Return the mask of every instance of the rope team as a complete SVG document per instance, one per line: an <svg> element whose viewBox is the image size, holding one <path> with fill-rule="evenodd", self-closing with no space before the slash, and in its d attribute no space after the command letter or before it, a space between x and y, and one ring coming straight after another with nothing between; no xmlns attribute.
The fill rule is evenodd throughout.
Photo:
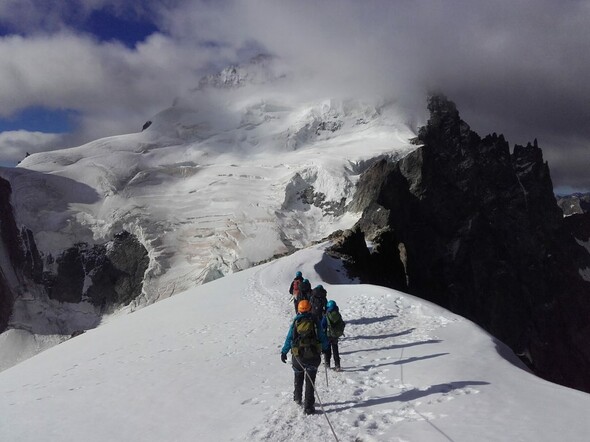
<svg viewBox="0 0 590 442"><path fill-rule="evenodd" d="M302 405L305 414L315 414L315 379L323 354L325 367L330 368L332 356L334 360L334 371L341 371L338 343L339 338L344 335L345 323L340 315L339 308L334 300L327 301L327 292L321 284L312 289L308 280L303 278L302 272L297 271L289 289L294 304L296 315L292 321L283 346L281 350L281 361L286 364L288 351L291 351L291 360L294 373L294 388L293 399L297 404ZM305 395L303 398L303 389L305 383Z"/></svg>

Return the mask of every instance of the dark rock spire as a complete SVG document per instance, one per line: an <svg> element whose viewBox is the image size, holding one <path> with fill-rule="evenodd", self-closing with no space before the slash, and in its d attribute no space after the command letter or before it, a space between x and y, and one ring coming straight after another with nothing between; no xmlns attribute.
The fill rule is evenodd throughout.
<svg viewBox="0 0 590 442"><path fill-rule="evenodd" d="M438 303L476 322L506 343L518 354L527 356L527 362L541 377L590 392L590 346L590 320L590 283L580 275L580 270L590 266L589 255L564 228L562 213L555 201L549 169L536 140L526 146L516 146L512 155L504 136L495 134L481 138L461 119L454 103L441 96L433 96L427 101L431 119L419 132L418 141L423 145L397 163L381 161L361 176L351 209L364 212L357 226L366 237L374 241L375 248L369 259L374 269L386 269L391 260L404 262L405 278L394 272L389 285ZM365 272L365 282L379 282L389 279Z"/></svg>

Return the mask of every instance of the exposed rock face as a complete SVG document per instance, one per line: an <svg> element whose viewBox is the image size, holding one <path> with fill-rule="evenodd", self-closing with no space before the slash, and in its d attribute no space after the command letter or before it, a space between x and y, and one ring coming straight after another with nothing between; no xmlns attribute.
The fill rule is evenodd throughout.
<svg viewBox="0 0 590 442"><path fill-rule="evenodd" d="M0 333L6 329L10 316L12 312L13 304L13 295L11 291L7 281L2 273L0 273Z"/></svg>
<svg viewBox="0 0 590 442"><path fill-rule="evenodd" d="M107 306L126 305L141 294L144 276L149 264L149 259L147 251L134 235L125 231L115 236L114 240L105 247L104 258L97 260L104 265L97 265L92 276L92 285L87 293L94 305Z"/></svg>
<svg viewBox="0 0 590 442"><path fill-rule="evenodd" d="M404 255L400 250L389 246L398 243L395 233L388 227L377 229L371 236L372 247L370 251L367 247L364 234L358 223L353 229L335 232L330 238L334 242L329 254L343 260L350 276L367 280L374 284L391 287L398 290L407 291L405 276L405 267Z"/></svg>
<svg viewBox="0 0 590 442"><path fill-rule="evenodd" d="M32 231L23 227L20 233L20 239L24 255L23 272L24 276L30 280L38 284L42 283L43 279L43 260L35 242L34 236Z"/></svg>
<svg viewBox="0 0 590 442"><path fill-rule="evenodd" d="M76 303L87 301L96 306L97 313L105 313L118 306L126 305L141 294L144 275L149 263L148 252L136 237L125 231L116 235L114 239L104 244L89 245L81 243L67 249L59 257L45 256L37 248L33 232L23 226L19 232L10 202L11 188L9 182L0 177L0 332L5 330L12 315L16 298L28 292L30 297L34 293L45 293L50 298L61 302Z"/></svg>
<svg viewBox="0 0 590 442"><path fill-rule="evenodd" d="M201 90L211 87L221 89L228 89L241 87L247 84L258 84L282 76L283 74L275 72L270 68L270 63L273 59L272 55L260 54L249 60L246 64L238 66L230 66L215 74L208 75L200 79L199 84L197 89Z"/></svg>
<svg viewBox="0 0 590 442"><path fill-rule="evenodd" d="M305 204L312 205L322 209L325 214L337 216L342 215L345 211L345 198L343 197L339 202L326 200L326 196L320 192L316 192L313 186L308 186L299 194L301 201Z"/></svg>
<svg viewBox="0 0 590 442"><path fill-rule="evenodd" d="M590 243L590 212L587 213L576 214L566 217L564 220L566 227L571 234L579 241L585 243Z"/></svg>
<svg viewBox="0 0 590 442"><path fill-rule="evenodd" d="M95 245L91 248L85 242L68 249L57 259L57 271L56 275L45 274L50 298L63 302L80 302L87 299L103 311L113 306L125 305L141 294L144 273L148 267L149 261L146 250L135 237L128 232L123 232L115 236L114 240L104 245Z"/></svg>
<svg viewBox="0 0 590 442"><path fill-rule="evenodd" d="M525 146L515 146L512 156L504 136L493 134L482 139L461 120L454 104L441 96L429 99L430 121L419 131L418 142L424 145L397 163L381 161L361 176L351 209L364 212L356 227L373 243L373 251L368 259L365 251L349 252L346 239L335 246L334 250L349 255L353 267L364 274L366 281L380 283L389 278L388 285L433 301L473 320L512 347L541 376L564 385L590 391L590 295L590 283L583 278L579 270L589 267L589 253L577 243L564 225L562 213L556 203L548 167L536 142ZM387 278L364 271L358 262L370 262L372 267L388 273ZM358 233L349 236L358 244ZM399 271L401 261L405 274Z"/></svg>
<svg viewBox="0 0 590 442"><path fill-rule="evenodd" d="M13 287L19 282L15 273L15 267L18 268L23 265L24 259L17 227L14 218L12 207L10 203L11 187L9 182L0 177L0 256L6 265L0 268L0 332L5 331L13 306L15 293L13 293Z"/></svg>
<svg viewBox="0 0 590 442"><path fill-rule="evenodd" d="M590 193L576 193L571 195L557 197L558 204L563 211L564 215L568 216L573 214L590 213Z"/></svg>

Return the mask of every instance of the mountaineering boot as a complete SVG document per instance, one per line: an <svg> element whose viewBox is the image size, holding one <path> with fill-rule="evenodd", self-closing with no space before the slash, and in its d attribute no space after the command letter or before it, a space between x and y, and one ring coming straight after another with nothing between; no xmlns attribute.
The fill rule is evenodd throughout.
<svg viewBox="0 0 590 442"><path fill-rule="evenodd" d="M340 367L340 357L338 345L335 345L333 349L333 353L335 365L339 370ZM339 371L338 369L337 371Z"/></svg>
<svg viewBox="0 0 590 442"><path fill-rule="evenodd" d="M341 371L340 362L339 352L336 350L335 349L334 354L335 365L334 370L337 371Z"/></svg>
<svg viewBox="0 0 590 442"><path fill-rule="evenodd" d="M315 403L315 397L314 384L317 372L317 369L307 370L307 378L305 383L304 404L304 414L313 414L315 411L314 405Z"/></svg>

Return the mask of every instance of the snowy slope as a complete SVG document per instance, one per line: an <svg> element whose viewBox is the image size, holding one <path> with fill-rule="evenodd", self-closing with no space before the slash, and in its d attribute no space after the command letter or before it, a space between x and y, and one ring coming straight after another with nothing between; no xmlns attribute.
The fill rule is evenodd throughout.
<svg viewBox="0 0 590 442"><path fill-rule="evenodd" d="M466 319L413 297L381 287L350 284L342 276L337 262L325 256L320 245L275 261L194 288L129 315L125 315L40 354L0 374L0 441L34 441L228 441L335 440L325 419L329 417L339 441L584 441L590 431L590 395L542 381L525 370L507 348ZM328 384L322 370L316 381L325 413L306 417L292 401L292 371L279 361L279 353L293 312L286 290L297 268L314 284L323 283L332 299L336 299L348 324L346 336L341 342L343 373L328 372Z"/></svg>
<svg viewBox="0 0 590 442"><path fill-rule="evenodd" d="M415 136L416 120L398 103L349 99L318 98L317 92L306 92L308 84L286 74L277 61L263 57L246 66L222 71L218 76L204 77L199 86L150 119L151 123L143 132L97 140L82 146L30 155L15 168L0 168L0 175L10 180L13 191L11 200L19 225L32 229L38 247L45 257L58 255L76 243L105 243L123 229L135 234L148 251L150 263L144 278L143 293L121 312L132 311L201 284L308 245L341 228L351 227L359 214L344 214L343 207L350 199L359 174L381 156L401 157L415 148L408 140ZM33 285L19 288L9 328L19 330L2 336L0 370L69 336L71 331L96 327L102 315L89 301L77 304L61 303L49 299L42 289ZM45 260L45 270L55 272L56 260Z"/></svg>
<svg viewBox="0 0 590 442"><path fill-rule="evenodd" d="M19 222L33 229L40 250L54 255L76 242L104 242L122 229L135 233L150 252L151 263L146 279L144 304L164 298L197 284L249 267L253 264L307 245L342 227L350 227L355 219L342 215L343 204L349 201L358 175L375 159L383 155L403 156L414 148L408 141L415 133L404 114L393 104L326 99L310 102L288 95L274 86L253 84L236 89L196 89L153 118L149 128L140 133L101 139L80 147L30 155L15 169L0 169L0 175L8 178L13 186L13 202ZM300 196L312 187L307 203Z"/></svg>

